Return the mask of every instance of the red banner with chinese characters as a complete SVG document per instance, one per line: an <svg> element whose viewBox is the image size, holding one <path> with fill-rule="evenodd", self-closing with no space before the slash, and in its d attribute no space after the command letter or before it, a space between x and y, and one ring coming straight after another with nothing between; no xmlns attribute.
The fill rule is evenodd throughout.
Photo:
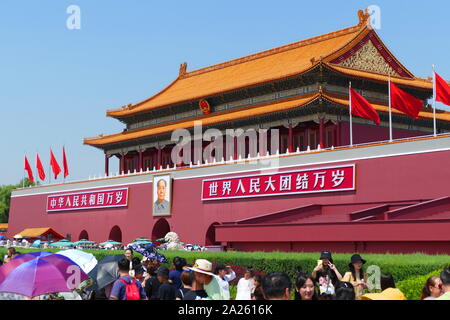
<svg viewBox="0 0 450 320"><path fill-rule="evenodd" d="M355 190L355 164L344 166L317 168L293 171L289 171L258 175L252 175L203 180L202 189L202 200L217 200L281 195L315 193Z"/></svg>
<svg viewBox="0 0 450 320"><path fill-rule="evenodd" d="M47 212L77 210L82 210L104 208L123 207L128 205L128 188L121 188L119 189L113 189L94 191L51 195L47 197Z"/></svg>

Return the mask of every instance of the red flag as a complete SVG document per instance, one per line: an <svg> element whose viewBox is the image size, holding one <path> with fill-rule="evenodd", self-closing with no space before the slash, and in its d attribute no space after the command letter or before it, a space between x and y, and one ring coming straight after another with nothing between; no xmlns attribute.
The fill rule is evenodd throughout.
<svg viewBox="0 0 450 320"><path fill-rule="evenodd" d="M28 173L28 178L30 182L34 182L34 179L32 170L30 165L28 161L26 155L25 157L25 164L24 168Z"/></svg>
<svg viewBox="0 0 450 320"><path fill-rule="evenodd" d="M436 101L438 101L450 106L450 85L441 77L436 73L435 74L435 87Z"/></svg>
<svg viewBox="0 0 450 320"><path fill-rule="evenodd" d="M390 85L390 93L391 107L400 111L416 119L420 118L418 115L421 110L423 105L423 101L398 88L391 80Z"/></svg>
<svg viewBox="0 0 450 320"><path fill-rule="evenodd" d="M380 118L377 112L368 101L354 90L350 87L350 99L351 113L354 115L371 120L378 125L380 124Z"/></svg>
<svg viewBox="0 0 450 320"><path fill-rule="evenodd" d="M56 160L56 159L53 154L51 148L50 150L50 164L52 168L52 170L54 174L55 179L57 179L57 177L61 171L60 167Z"/></svg>
<svg viewBox="0 0 450 320"><path fill-rule="evenodd" d="M38 169L38 173L39 177L42 181L45 181L45 176L46 178L45 172L39 157L37 153L36 160L36 168Z"/></svg>
<svg viewBox="0 0 450 320"><path fill-rule="evenodd" d="M67 161L64 146L63 149L63 161L64 173L64 177L65 179L68 175L69 174Z"/></svg>

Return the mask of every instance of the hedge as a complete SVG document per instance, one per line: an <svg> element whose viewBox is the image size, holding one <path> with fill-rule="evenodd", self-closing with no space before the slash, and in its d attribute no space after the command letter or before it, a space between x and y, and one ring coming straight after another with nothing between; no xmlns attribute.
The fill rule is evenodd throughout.
<svg viewBox="0 0 450 320"><path fill-rule="evenodd" d="M401 281L396 284L396 287L402 291L408 300L420 300L421 294L422 289L426 282L429 277L434 276L439 276L442 269L438 269L425 275L417 276Z"/></svg>
<svg viewBox="0 0 450 320"><path fill-rule="evenodd" d="M227 265L246 266L251 266L255 269L265 273L269 273L275 271L280 271L285 272L293 278L298 267L307 272L312 272L321 253L304 253L268 252L200 252L178 251L162 251L169 261L168 268L175 256L185 257L189 264L193 264L196 259L201 258L206 259L214 263L223 263ZM415 254L362 254L362 256L367 262L366 266L373 265L379 265L382 274L392 274L396 282L404 281L413 277L424 276L434 271L442 268L450 263L450 256L446 255L429 255L417 253ZM342 275L348 270L351 254L343 254L337 253L333 255L334 263ZM122 254L124 251L102 250L86 250L86 252L90 252L95 255L98 261L102 260L105 256L109 255ZM35 249L28 249L16 248L19 252L23 253L37 250ZM0 248L0 253L2 257L6 254L6 248ZM60 251L60 249L44 249L47 251L55 252Z"/></svg>
<svg viewBox="0 0 450 320"><path fill-rule="evenodd" d="M176 255L187 258L188 263L194 264L195 259L202 258L217 263L223 263L229 265L250 266L265 273L269 273L275 271L280 271L288 273L293 278L298 267L307 272L311 272L314 268L321 253L308 253L260 252L205 252L165 251L164 253L170 262ZM427 255L418 253L416 254L363 254L362 256L367 262L366 266L371 265L378 265L383 273L391 273L396 281L402 281L418 275L425 275L435 270L440 269L450 263L450 256L444 255ZM336 266L342 275L348 270L348 265L352 254L333 254L333 259Z"/></svg>

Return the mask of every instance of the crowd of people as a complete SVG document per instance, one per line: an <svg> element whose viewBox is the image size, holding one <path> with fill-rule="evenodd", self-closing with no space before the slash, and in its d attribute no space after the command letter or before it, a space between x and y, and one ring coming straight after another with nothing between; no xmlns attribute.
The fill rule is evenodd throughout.
<svg viewBox="0 0 450 320"><path fill-rule="evenodd" d="M213 270L213 265L210 261L203 259L197 259L193 265L189 265L183 257L174 257L173 266L170 270L156 259L150 259L145 257L141 260L135 256L132 248L127 248L124 253L123 258L117 263L119 276L117 280L93 294L88 295L87 299L132 300L253 300L275 300L279 299L290 300L292 296L294 300L406 300L404 295L396 286L391 274L380 274L378 292L370 292L368 276L364 269L365 260L358 254L352 255L348 265L348 270L342 274L334 264L331 252L327 251L322 251L316 267L309 273L297 268L295 279L291 279L287 274L280 272L275 272L265 275L257 274L252 267L247 267L238 281L236 272L229 266L219 263ZM421 300L450 300L450 267L446 267L438 276L429 277L424 284L421 293ZM7 263L20 254L15 248L11 247L0 264ZM237 281L235 297L231 297L229 283L233 281Z"/></svg>
<svg viewBox="0 0 450 320"><path fill-rule="evenodd" d="M235 300L291 300L293 292L294 300L406 300L404 294L396 288L392 275L386 274L380 276L380 284L381 292L369 292L368 278L363 267L366 262L358 253L352 256L348 265L348 270L343 276L333 263L331 252L322 251L316 267L309 273L298 269L294 281L286 274L282 272L275 272L262 276L256 274L252 267L247 267L242 278L238 280ZM109 294L105 298L112 300L230 300L230 282L236 279L236 272L229 266L218 264L213 271L213 265L210 261L203 259L197 259L193 265L189 265L184 258L174 257L172 271L162 265L155 259L146 259L140 260L134 256L132 249L127 249L123 259L118 262L120 276L113 284ZM439 277L430 277L423 286L421 299L426 300L434 299L443 300L450 300L450 268L446 267L441 273Z"/></svg>

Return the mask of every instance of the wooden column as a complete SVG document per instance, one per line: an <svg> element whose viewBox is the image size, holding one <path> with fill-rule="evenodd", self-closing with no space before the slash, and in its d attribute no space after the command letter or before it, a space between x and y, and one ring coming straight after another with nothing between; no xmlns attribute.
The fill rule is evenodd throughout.
<svg viewBox="0 0 450 320"><path fill-rule="evenodd" d="M324 132L325 134L324 118L320 118L319 126L320 146L321 149L325 148L324 147Z"/></svg>
<svg viewBox="0 0 450 320"><path fill-rule="evenodd" d="M162 161L162 155L161 151L162 153L161 147L157 147L157 167L156 165L157 170L160 170L161 169Z"/></svg>
<svg viewBox="0 0 450 320"><path fill-rule="evenodd" d="M105 175L108 176L109 176L109 158L112 157L106 154L105 155Z"/></svg>
<svg viewBox="0 0 450 320"><path fill-rule="evenodd" d="M121 174L123 174L125 170L125 154L127 153L120 153L121 158L120 159L120 170Z"/></svg>
<svg viewBox="0 0 450 320"><path fill-rule="evenodd" d="M183 149L180 153L181 153L180 159L178 159L178 163L175 164L177 168L179 168L183 167L184 161L183 163L184 151ZM173 147L174 148L176 147L174 146L173 145L171 153L173 151Z"/></svg>
<svg viewBox="0 0 450 320"><path fill-rule="evenodd" d="M335 129L336 137L336 147L341 146L341 127L340 122L338 119L336 122L336 131Z"/></svg>
<svg viewBox="0 0 450 320"><path fill-rule="evenodd" d="M266 156L267 152L269 151L268 144L269 139L268 134L269 130L267 130L265 134L262 134L258 133L258 151L261 157ZM261 129L261 131L265 130L266 129Z"/></svg>
<svg viewBox="0 0 450 320"><path fill-rule="evenodd" d="M289 129L288 134L288 149L289 153L292 153L293 151L293 131L292 124L289 124L288 131Z"/></svg>
<svg viewBox="0 0 450 320"><path fill-rule="evenodd" d="M142 171L143 167L143 154L145 150L146 149L139 149L138 152L138 167L137 171L140 172Z"/></svg>
<svg viewBox="0 0 450 320"><path fill-rule="evenodd" d="M237 148L237 137L235 137L233 138L234 142L233 145L234 143L234 160L237 160L238 159Z"/></svg>
<svg viewBox="0 0 450 320"><path fill-rule="evenodd" d="M203 163L202 145L202 141L199 141L197 138L193 143L193 147L192 151L193 161L192 161L194 165L201 164Z"/></svg>

